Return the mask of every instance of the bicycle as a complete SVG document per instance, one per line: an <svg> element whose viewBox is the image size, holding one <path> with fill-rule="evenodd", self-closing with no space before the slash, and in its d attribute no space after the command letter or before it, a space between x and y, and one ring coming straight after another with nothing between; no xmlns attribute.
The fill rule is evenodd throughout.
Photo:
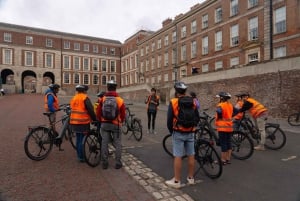
<svg viewBox="0 0 300 201"><path fill-rule="evenodd" d="M33 160L38 161L45 159L49 154L53 147L53 144L59 148L59 151L63 151L61 146L64 136L66 140L69 140L73 148L76 149L76 138L74 134L71 130L69 126L69 121L71 110L69 104L64 104L60 106L58 111L63 110L65 113L60 119L55 122L50 122L50 116L53 112L46 112L42 114L47 116L49 120L49 126L42 125L31 127L30 125L28 128L29 133L27 135L24 142L24 149L26 154L29 158ZM62 122L62 127L59 134L55 132L54 126L60 122Z"/></svg>
<svg viewBox="0 0 300 201"><path fill-rule="evenodd" d="M195 159L198 163L199 164L199 168L195 171L195 175L202 169L207 176L212 179L215 179L220 177L222 173L223 170L221 158L219 156L213 145L208 141L204 139L198 138L196 137L199 136L195 134L194 136L195 138L195 142L194 146L195 152ZM164 137L163 142L163 147L165 151L168 155L173 156L172 151L171 153L172 147L172 134L169 134ZM185 155L183 158L186 157Z"/></svg>
<svg viewBox="0 0 300 201"><path fill-rule="evenodd" d="M270 123L266 123L265 128L266 136L265 147L272 150L277 150L282 148L286 143L286 136L284 132L280 127L280 124ZM242 131L252 138L258 144L259 144L261 137L261 135L258 129L254 124L252 120L244 113L242 118L238 123L238 129Z"/></svg>
<svg viewBox="0 0 300 201"><path fill-rule="evenodd" d="M239 160L245 160L249 158L253 155L254 149L254 144L250 137L245 133L240 130L234 130L231 137L232 151L232 153L231 153L233 157ZM221 145L219 143L219 138L216 132L216 130L213 126L214 120L215 122L215 117L211 117L209 114L204 111L200 114L200 120L198 125L200 129L198 131L198 135L202 138L206 138L207 140L214 141L214 142L217 146Z"/></svg>
<svg viewBox="0 0 300 201"><path fill-rule="evenodd" d="M300 112L298 112L296 113L290 114L288 117L288 123L292 126L300 126Z"/></svg>
<svg viewBox="0 0 300 201"><path fill-rule="evenodd" d="M124 123L122 125L121 130L124 135L127 135L129 131L133 133L128 137L130 138L133 134L134 138L138 141L141 141L142 137L142 126L141 119L140 119L134 116L136 115L132 113L131 112L128 106L126 106L126 114ZM134 105L132 104L125 104L128 105Z"/></svg>

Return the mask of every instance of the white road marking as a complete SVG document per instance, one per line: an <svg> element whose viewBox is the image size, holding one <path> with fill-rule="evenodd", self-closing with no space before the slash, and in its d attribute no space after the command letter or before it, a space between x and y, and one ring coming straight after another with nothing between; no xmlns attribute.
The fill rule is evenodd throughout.
<svg viewBox="0 0 300 201"><path fill-rule="evenodd" d="M281 160L286 162L287 161L292 160L297 158L297 156L288 156L290 157L286 158L281 159Z"/></svg>

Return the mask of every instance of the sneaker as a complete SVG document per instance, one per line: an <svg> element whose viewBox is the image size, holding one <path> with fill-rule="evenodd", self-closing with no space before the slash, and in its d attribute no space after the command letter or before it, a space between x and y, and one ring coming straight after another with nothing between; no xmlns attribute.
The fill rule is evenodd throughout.
<svg viewBox="0 0 300 201"><path fill-rule="evenodd" d="M195 182L194 178L191 178L187 177L187 184L190 185L194 185L195 183Z"/></svg>
<svg viewBox="0 0 300 201"><path fill-rule="evenodd" d="M108 169L108 161L107 163L106 161L102 163L102 169Z"/></svg>
<svg viewBox="0 0 300 201"><path fill-rule="evenodd" d="M119 169L123 167L122 163L116 163L115 165L115 169Z"/></svg>
<svg viewBox="0 0 300 201"><path fill-rule="evenodd" d="M150 134L152 132L149 130L147 130L147 134Z"/></svg>
<svg viewBox="0 0 300 201"><path fill-rule="evenodd" d="M255 146L254 149L260 151L265 151L265 149L264 145L257 145L259 146Z"/></svg>
<svg viewBox="0 0 300 201"><path fill-rule="evenodd" d="M180 188L181 186L181 185L180 181L177 181L176 183L175 178L173 178L170 180L165 181L165 184L171 187L176 188Z"/></svg>
<svg viewBox="0 0 300 201"><path fill-rule="evenodd" d="M156 134L158 133L154 130L152 130L152 134Z"/></svg>

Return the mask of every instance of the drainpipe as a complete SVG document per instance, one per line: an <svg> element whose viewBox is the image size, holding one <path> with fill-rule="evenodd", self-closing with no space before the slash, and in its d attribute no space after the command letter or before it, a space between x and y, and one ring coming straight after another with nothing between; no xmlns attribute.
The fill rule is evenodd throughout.
<svg viewBox="0 0 300 201"><path fill-rule="evenodd" d="M269 15L270 19L269 19L270 21L270 60L274 59L273 58L273 5L272 0L269 0L270 4L269 6L270 10L269 14L270 16Z"/></svg>

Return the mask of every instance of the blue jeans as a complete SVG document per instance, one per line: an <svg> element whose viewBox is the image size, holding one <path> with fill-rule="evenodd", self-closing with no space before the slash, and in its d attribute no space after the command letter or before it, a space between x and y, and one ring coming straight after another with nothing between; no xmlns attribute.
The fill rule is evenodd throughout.
<svg viewBox="0 0 300 201"><path fill-rule="evenodd" d="M194 145L194 133L182 133L175 131L174 131L172 135L173 151L173 155L177 157L181 157L185 155L185 154L189 156L195 154Z"/></svg>
<svg viewBox="0 0 300 201"><path fill-rule="evenodd" d="M77 154L77 158L80 160L84 160L83 151L83 142L84 134L82 133L76 133L76 146L77 150L76 148Z"/></svg>

